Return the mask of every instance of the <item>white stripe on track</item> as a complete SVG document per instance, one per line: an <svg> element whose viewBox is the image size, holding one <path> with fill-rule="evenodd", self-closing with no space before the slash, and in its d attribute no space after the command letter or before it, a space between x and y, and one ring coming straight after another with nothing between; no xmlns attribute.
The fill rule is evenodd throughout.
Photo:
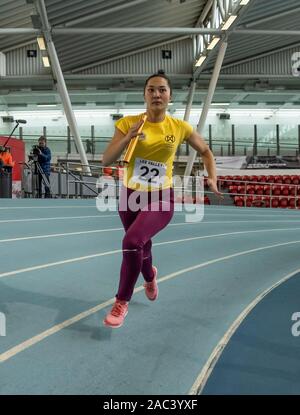
<svg viewBox="0 0 300 415"><path fill-rule="evenodd" d="M0 240L0 243L14 242L18 241L31 240L37 239L52 238L68 236L81 235L86 234L90 234L106 232L121 231L125 229L123 228L110 228L106 229L102 229L86 231L71 232L65 233L56 234L40 235L25 237L20 237L8 239L4 239Z"/></svg>
<svg viewBox="0 0 300 415"><path fill-rule="evenodd" d="M88 206L73 205L75 206L70 205L54 206L24 206L4 207L0 207L0 210L10 210L33 209L61 209L59 208L66 209L81 208L85 209L88 208L92 208L96 209L96 204Z"/></svg>
<svg viewBox="0 0 300 415"><path fill-rule="evenodd" d="M95 218L111 217L120 216L118 215L113 215L107 214L105 215L93 215L85 216L65 217L54 217L38 218L22 219L4 220L0 220L0 223L9 223L28 222L40 221L57 220L65 220L76 219Z"/></svg>

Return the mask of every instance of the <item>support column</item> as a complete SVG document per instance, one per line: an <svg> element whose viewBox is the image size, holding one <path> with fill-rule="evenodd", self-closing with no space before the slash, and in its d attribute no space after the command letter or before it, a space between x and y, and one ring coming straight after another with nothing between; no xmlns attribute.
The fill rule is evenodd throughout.
<svg viewBox="0 0 300 415"><path fill-rule="evenodd" d="M204 128L207 117L208 112L210 107L217 83L222 65L227 47L228 44L227 41L223 41L220 46L220 47L215 65L208 89L208 93L205 100L201 114L197 129L197 133L201 134ZM191 148L189 157L185 171L184 175L190 176L197 152L192 148Z"/></svg>
<svg viewBox="0 0 300 415"><path fill-rule="evenodd" d="M56 51L55 46L52 40L51 33L51 28L49 23L46 9L45 5L44 0L35 0L36 9L40 15L42 23L44 36L47 45L47 49L50 59L53 71L58 84L58 91L61 97L62 102L66 116L71 132L73 136L79 152L81 162L83 166L83 172L91 175L91 171L88 162L84 147L81 139L76 120L72 109L70 97L69 97L65 82Z"/></svg>
<svg viewBox="0 0 300 415"><path fill-rule="evenodd" d="M77 124L76 119L73 112L69 95L66 86L62 71L60 67L54 44L52 42L48 42L47 47L51 62L58 84L58 90L60 94L66 116L68 123L79 153L81 162L83 165L83 171L88 174L91 174L90 168L88 162L84 147L81 139Z"/></svg>
<svg viewBox="0 0 300 415"><path fill-rule="evenodd" d="M192 81L189 92L188 96L187 103L184 116L184 120L188 122L190 117L190 113L192 106L194 96L196 87L196 81ZM186 155L188 155L188 148L189 144L187 142L186 144Z"/></svg>
<svg viewBox="0 0 300 415"><path fill-rule="evenodd" d="M184 120L188 122L189 121L190 113L192 106L194 96L196 87L196 81L192 81L192 83L191 83L188 97L186 109L185 108Z"/></svg>

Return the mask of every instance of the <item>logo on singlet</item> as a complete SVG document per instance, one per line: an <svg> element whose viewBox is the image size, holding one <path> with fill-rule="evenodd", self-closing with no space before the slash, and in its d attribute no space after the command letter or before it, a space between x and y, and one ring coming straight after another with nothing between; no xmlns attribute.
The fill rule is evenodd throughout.
<svg viewBox="0 0 300 415"><path fill-rule="evenodd" d="M165 136L165 141L168 143L174 144L176 140L175 136L173 135L169 135Z"/></svg>

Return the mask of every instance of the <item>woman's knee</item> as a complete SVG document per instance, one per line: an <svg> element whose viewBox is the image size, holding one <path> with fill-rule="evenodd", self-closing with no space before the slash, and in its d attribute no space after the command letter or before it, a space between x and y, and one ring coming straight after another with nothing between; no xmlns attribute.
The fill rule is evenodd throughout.
<svg viewBox="0 0 300 415"><path fill-rule="evenodd" d="M127 233L123 239L122 248L124 250L132 250L137 251L142 250L145 244L144 243L142 239L137 236L133 235L127 235Z"/></svg>

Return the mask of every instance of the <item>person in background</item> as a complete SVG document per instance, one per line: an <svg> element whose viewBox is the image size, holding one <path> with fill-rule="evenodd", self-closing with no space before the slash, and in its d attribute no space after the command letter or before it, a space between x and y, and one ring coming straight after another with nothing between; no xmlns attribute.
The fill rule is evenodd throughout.
<svg viewBox="0 0 300 415"><path fill-rule="evenodd" d="M51 152L49 148L47 146L47 141L46 137L42 136L38 139L38 162L40 165L45 177L46 177L48 183L50 184L51 160ZM39 171L38 177L39 189L39 198L43 197L42 196L42 175ZM51 197L50 188L47 184L43 183L45 184L45 198L49 198Z"/></svg>
<svg viewBox="0 0 300 415"><path fill-rule="evenodd" d="M10 166L13 167L14 165L14 164L11 153L9 152L7 147L1 146L0 147L0 167L6 166Z"/></svg>

